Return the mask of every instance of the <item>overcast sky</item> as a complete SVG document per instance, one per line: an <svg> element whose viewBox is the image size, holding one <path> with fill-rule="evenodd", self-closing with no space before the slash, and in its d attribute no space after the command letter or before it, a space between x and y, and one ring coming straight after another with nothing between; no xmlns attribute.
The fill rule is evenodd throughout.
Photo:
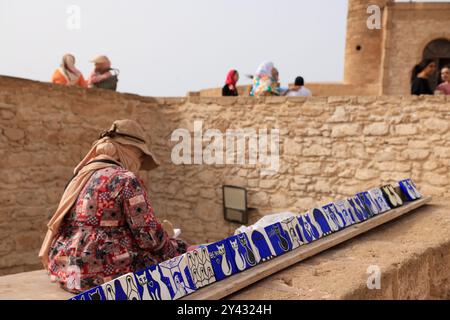
<svg viewBox="0 0 450 320"><path fill-rule="evenodd" d="M49 81L63 54L69 52L76 56L78 68L87 76L93 66L88 62L95 54L107 54L111 59L114 67L120 69L119 91L152 96L183 96L189 91L222 86L228 69L235 68L241 72L241 84L250 83L242 75L254 72L260 62L271 59L280 71L281 82L284 86L298 75L303 75L306 81L340 81L343 76L343 70L347 6L347 0L142 0L119 1L115 0L57 0L0 0L0 35L1 39L0 60L0 74Z"/></svg>

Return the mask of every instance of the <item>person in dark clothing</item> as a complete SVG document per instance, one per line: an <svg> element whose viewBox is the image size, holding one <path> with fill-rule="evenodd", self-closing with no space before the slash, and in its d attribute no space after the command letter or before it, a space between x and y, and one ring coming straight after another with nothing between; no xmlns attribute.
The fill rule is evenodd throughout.
<svg viewBox="0 0 450 320"><path fill-rule="evenodd" d="M230 70L227 75L226 82L226 83L222 89L222 96L238 96L238 91L236 85L239 79L239 73L235 70Z"/></svg>
<svg viewBox="0 0 450 320"><path fill-rule="evenodd" d="M411 95L433 95L434 93L428 81L428 78L433 75L436 69L436 64L433 59L424 59L421 63L415 66L412 71L411 80Z"/></svg>

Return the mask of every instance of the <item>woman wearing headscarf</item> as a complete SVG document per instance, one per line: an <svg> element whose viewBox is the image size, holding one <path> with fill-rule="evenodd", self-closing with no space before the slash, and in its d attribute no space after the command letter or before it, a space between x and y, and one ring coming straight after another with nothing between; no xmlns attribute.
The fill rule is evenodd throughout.
<svg viewBox="0 0 450 320"><path fill-rule="evenodd" d="M280 95L279 89L278 76L278 70L274 66L273 62L268 61L261 63L256 72L253 78L253 84L252 89L249 96L269 96L276 95L276 96Z"/></svg>
<svg viewBox="0 0 450 320"><path fill-rule="evenodd" d="M82 161L74 168L74 176L66 187L56 212L48 224L48 230L40 251L39 255L52 280L59 282L64 289L74 293L79 293L125 274L143 269L186 252L187 245L183 240L170 238L156 218L148 197L144 183L136 175L139 170L151 170L158 166L148 147L144 132L137 122L130 120L117 120L109 130L103 132Z"/></svg>
<svg viewBox="0 0 450 320"><path fill-rule="evenodd" d="M230 70L227 75L226 82L223 88L222 89L222 96L238 96L238 91L236 85L239 79L239 73L235 70Z"/></svg>
<svg viewBox="0 0 450 320"><path fill-rule="evenodd" d="M78 86L82 87L87 88L87 83L84 78L82 74L75 66L75 57L71 54L65 54L62 59L60 67L56 69L52 77L52 83L65 85L70 86Z"/></svg>

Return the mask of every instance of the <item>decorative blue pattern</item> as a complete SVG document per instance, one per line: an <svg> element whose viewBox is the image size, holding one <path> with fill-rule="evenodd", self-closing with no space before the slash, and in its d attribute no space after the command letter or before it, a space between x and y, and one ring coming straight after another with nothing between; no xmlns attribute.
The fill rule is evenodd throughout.
<svg viewBox="0 0 450 320"><path fill-rule="evenodd" d="M379 212L370 195L367 191L365 192L361 192L356 195L360 200L363 204L365 208L369 215L369 219L370 218L378 214Z"/></svg>
<svg viewBox="0 0 450 320"><path fill-rule="evenodd" d="M292 244L292 248L295 249L300 246L306 243L303 239L301 231L301 227L299 223L298 218L297 216L293 216L282 221L280 223L283 229L289 236Z"/></svg>
<svg viewBox="0 0 450 320"><path fill-rule="evenodd" d="M188 265L187 254L182 255L174 258L163 262L158 265L160 267L161 273L163 276L169 279L173 291L173 295L172 299L175 300L185 296L197 290L189 270Z"/></svg>
<svg viewBox="0 0 450 320"><path fill-rule="evenodd" d="M122 276L104 284L101 286L104 292L105 300L141 300L139 293L133 273L129 273Z"/></svg>
<svg viewBox="0 0 450 320"><path fill-rule="evenodd" d="M415 186L411 179L404 179L406 180L402 180L399 182L399 186L402 192L408 201L414 201L422 197L420 193Z"/></svg>
<svg viewBox="0 0 450 320"><path fill-rule="evenodd" d="M216 281L216 280L208 250L206 246L201 246L201 247L186 254L188 262L188 266L194 283L197 288L200 288L210 284Z"/></svg>
<svg viewBox="0 0 450 320"><path fill-rule="evenodd" d="M334 232L344 229L346 225L344 220L343 220L336 207L334 203L330 203L322 207L322 210L326 217L329 225L333 233Z"/></svg>
<svg viewBox="0 0 450 320"><path fill-rule="evenodd" d="M359 222L362 222L366 220L370 217L365 207L359 198L360 197L355 196L347 199L355 219Z"/></svg>
<svg viewBox="0 0 450 320"><path fill-rule="evenodd" d="M250 242L246 234L242 233L233 237L227 238L226 242L231 252L231 257L237 269L236 272L243 271L256 265L257 264L257 260L252 248L251 247Z"/></svg>
<svg viewBox="0 0 450 320"><path fill-rule="evenodd" d="M139 294L142 300L171 300L175 295L169 278L163 276L160 266L155 265L141 271L135 272L135 276L137 284Z"/></svg>
<svg viewBox="0 0 450 320"><path fill-rule="evenodd" d="M71 300L106 300L106 299L105 295L101 286L99 286L84 292L70 299Z"/></svg>
<svg viewBox="0 0 450 320"><path fill-rule="evenodd" d="M247 235L252 244L253 248L256 249L254 252L258 262L263 261L263 262L272 259L276 255L275 251L267 234L264 229L256 229L258 230L248 231Z"/></svg>
<svg viewBox="0 0 450 320"><path fill-rule="evenodd" d="M322 210L318 208L314 208L309 211L309 216L312 220L311 221L314 226L319 230L320 237L326 236L334 232L333 228L334 228L338 229L336 225L335 226L333 222L331 226L330 225L328 221L328 218Z"/></svg>
<svg viewBox="0 0 450 320"><path fill-rule="evenodd" d="M298 217L299 224L301 228L300 229L301 235L302 233L303 242L308 243L317 240L322 237L322 233L321 229L311 222L315 220L311 218L309 214L310 213L304 213Z"/></svg>
<svg viewBox="0 0 450 320"><path fill-rule="evenodd" d="M391 208L385 198L380 188L375 188L368 191L371 196L378 209L379 213L383 213L390 210Z"/></svg>
<svg viewBox="0 0 450 320"><path fill-rule="evenodd" d="M281 255L291 250L292 250L292 244L291 240L289 236L282 227L280 223L275 223L264 228L270 240L276 255L277 256Z"/></svg>
<svg viewBox="0 0 450 320"><path fill-rule="evenodd" d="M211 262L214 272L216 280L219 281L234 274L238 272L233 258L232 249L228 245L228 240L237 238L233 235L232 237L208 245L207 247L210 257Z"/></svg>
<svg viewBox="0 0 450 320"><path fill-rule="evenodd" d="M334 203L334 204L337 211L341 218L344 222L345 223L345 227L347 227L354 224L359 222L355 220L355 216L351 211L351 207L347 200L339 200Z"/></svg>

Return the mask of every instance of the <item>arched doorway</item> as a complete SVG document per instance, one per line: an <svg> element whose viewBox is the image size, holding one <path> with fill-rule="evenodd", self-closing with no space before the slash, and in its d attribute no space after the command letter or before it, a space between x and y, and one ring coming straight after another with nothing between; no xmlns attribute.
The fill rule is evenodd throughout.
<svg viewBox="0 0 450 320"><path fill-rule="evenodd" d="M430 84L433 90L441 82L440 75L440 71L442 67L446 65L450 65L450 40L444 38L440 38L434 40L427 44L423 52L423 58L426 59L430 58L434 60L438 69L434 77L429 79Z"/></svg>

